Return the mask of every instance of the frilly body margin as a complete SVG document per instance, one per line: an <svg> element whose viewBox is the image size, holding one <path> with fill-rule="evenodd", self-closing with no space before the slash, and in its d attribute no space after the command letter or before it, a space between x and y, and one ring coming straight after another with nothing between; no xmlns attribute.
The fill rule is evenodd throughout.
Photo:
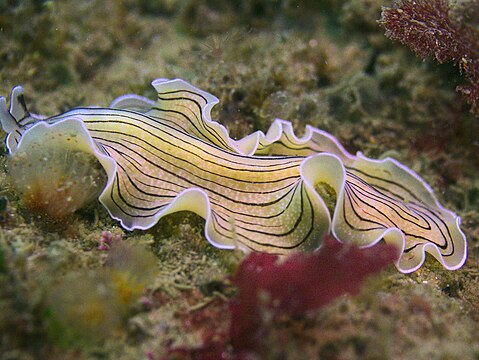
<svg viewBox="0 0 479 360"><path fill-rule="evenodd" d="M226 127L212 120L210 115L212 107L219 102L216 97L195 87L180 79L169 80L157 79L152 84L159 92L175 88L189 89L203 95L208 101L202 110L204 122L222 136L229 146L231 150L243 155L250 156L255 154L262 155L264 150L284 137L291 139L298 144L307 144L316 133L326 142L326 148L331 148L331 153L324 152L307 156L301 164L301 176L310 190L314 188L314 182L318 176L314 170L322 167L335 168L335 176L328 180L333 186L338 196L332 221L327 215L324 232L332 232L340 241L343 235L338 227L346 175L345 167L362 161L381 166L393 165L409 176L421 189L425 204L432 206L450 218L455 220L457 236L463 238L463 255L454 266L448 266L437 247L433 243L424 244L414 266L402 266L406 239L403 232L397 228L390 228L378 233L375 239L362 246L371 246L383 239L401 249L401 256L395 264L401 272L411 272L416 270L424 263L426 250L451 270L461 267L467 256L467 243L464 235L460 229L460 218L453 212L444 208L438 201L430 187L413 171L391 158L380 160L370 159L359 153L355 156L348 153L332 135L307 125L304 137L298 137L294 134L291 123L280 119L274 121L266 134L258 131L239 140L230 139ZM0 117L4 130L8 132L7 145L12 154L18 149L54 130L58 132L76 132L78 141L76 147L96 156L107 172L108 182L99 199L113 218L117 219L126 230L141 229L148 229L165 215L182 210L191 210L191 203L197 203L195 212L206 220L205 235L208 241L218 248L231 248L235 247L218 243L211 237L211 206L207 195L202 189L194 188L188 189L178 194L170 204L157 214L151 224L126 226L121 218L111 212L104 196L111 190L117 169L117 164L112 158L106 155L98 147L80 118L73 117L51 124L41 121L41 116L29 114L23 102L23 89L17 86L12 92L11 107L7 109L5 98L0 98ZM136 95L125 95L113 101L110 107L127 109L145 112L155 103L150 100ZM25 131L16 146L14 140L19 138L15 131L31 123L35 123ZM23 123L16 120L22 119Z"/></svg>

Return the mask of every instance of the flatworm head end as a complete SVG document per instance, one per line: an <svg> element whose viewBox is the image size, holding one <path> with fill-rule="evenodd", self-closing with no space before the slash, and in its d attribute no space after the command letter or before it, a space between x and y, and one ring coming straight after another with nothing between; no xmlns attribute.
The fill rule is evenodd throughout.
<svg viewBox="0 0 479 360"><path fill-rule="evenodd" d="M23 87L17 86L12 90L10 108L7 108L5 97L0 99L0 118L3 130L8 133L6 143L11 155L8 159L7 166L11 181L22 199L25 207L35 216L48 223L56 223L97 198L105 186L107 181L105 170L109 169L110 173L115 172L116 165L96 147L89 133L80 119L72 117L52 124L43 121L41 116L29 114L23 96Z"/></svg>

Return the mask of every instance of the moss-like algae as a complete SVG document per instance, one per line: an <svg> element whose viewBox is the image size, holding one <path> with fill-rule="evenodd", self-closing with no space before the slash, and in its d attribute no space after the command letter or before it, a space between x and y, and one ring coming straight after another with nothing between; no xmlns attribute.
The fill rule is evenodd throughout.
<svg viewBox="0 0 479 360"><path fill-rule="evenodd" d="M471 250L465 267L455 272L447 271L429 259L418 272L405 276L392 268L366 286L360 298L344 299L304 319L287 319L271 326L265 348L271 349L266 358L317 358L478 358L479 291L477 286L479 258L477 242L479 238L477 133L479 122L468 113L468 107L459 100L453 88L461 81L452 66L420 61L406 49L387 40L376 23L382 6L389 6L392 1L366 0L334 0L297 2L292 0L237 2L175 0L167 1L56 2L33 1L1 3L0 95L6 95L15 84L25 85L27 102L32 111L51 115L78 105L107 105L114 97L131 92L155 98L149 83L154 77L183 78L221 99L212 116L227 126L236 138L258 129L266 130L273 117L289 117L300 134L306 123L331 132L351 151L362 150L367 156L379 157L387 152L422 175L436 191L444 205L460 213ZM132 305L119 322L111 319L107 336L92 340L87 326L78 334L73 326L61 322L58 328L69 329L79 341L55 342L55 305L62 303L45 290L54 283L59 296L73 288L62 279L83 275L90 288L77 286L78 302L85 304L96 302L91 276L103 273L105 254L97 249L101 232L124 233L100 205L76 212L64 226L46 230L29 221L16 194L5 179L5 150L0 156L0 194L9 200L2 216L0 290L0 354L5 358L28 359L38 357L57 359L81 358L136 359L148 354L159 359L170 344L192 346L201 344L201 331L191 323L191 314L205 306L213 311L208 320L221 329L228 326L213 310L224 309L224 296L231 296L225 279L234 269L242 255L213 248L203 237L203 219L183 213L168 216L147 232L128 232L123 241L143 244L156 256L154 276L145 282L145 302ZM129 302L135 286L129 286L129 277L118 276L115 281L121 294L106 311L115 314L117 301ZM455 17L464 16L463 2L453 8ZM89 350L75 351L82 342L89 344Z"/></svg>
<svg viewBox="0 0 479 360"><path fill-rule="evenodd" d="M321 198L324 200L325 204L329 211L331 218L333 217L334 212L337 200L337 195L335 190L329 184L322 182L315 184L315 189Z"/></svg>

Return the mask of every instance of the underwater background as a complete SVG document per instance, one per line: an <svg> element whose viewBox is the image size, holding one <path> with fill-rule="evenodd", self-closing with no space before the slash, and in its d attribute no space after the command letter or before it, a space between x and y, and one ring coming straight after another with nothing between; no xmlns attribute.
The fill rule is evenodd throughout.
<svg viewBox="0 0 479 360"><path fill-rule="evenodd" d="M261 315L261 341L246 352L235 352L239 345L230 339L230 303L239 291L230 280L245 255L212 247L203 236L204 220L188 212L169 215L148 231L125 232L97 201L58 222L32 213L12 184L23 181L20 174L12 181L6 146L2 145L0 160L0 359L185 359L208 358L297 359L477 359L479 355L479 251L479 121L476 103L455 88L477 80L479 45L463 34L478 34L479 2L475 0L431 1L440 10L446 5L452 26L452 42L471 49L464 61L453 54L442 59L434 49L422 54L405 40L404 45L384 35L389 23L380 20L383 7L393 8L403 4L384 0L251 0L242 2L230 0L0 1L0 95L7 97L14 85L23 85L29 110L50 116L77 106L94 105L105 106L118 96L132 92L154 99L156 95L149 82L156 78L181 78L220 98L211 117L226 126L235 139L257 130L266 131L275 117L291 120L300 135L307 123L333 134L352 153L359 151L372 158L393 157L419 174L433 188L442 204L462 217L462 229L468 238L469 252L467 263L460 270L448 271L430 257L419 271L406 275L391 266L365 283L359 295L340 297L327 306L300 316L286 314L272 318L266 309Z"/></svg>

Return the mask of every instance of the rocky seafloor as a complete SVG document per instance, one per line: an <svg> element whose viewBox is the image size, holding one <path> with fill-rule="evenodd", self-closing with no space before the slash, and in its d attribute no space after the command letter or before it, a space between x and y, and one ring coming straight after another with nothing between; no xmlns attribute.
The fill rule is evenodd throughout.
<svg viewBox="0 0 479 360"><path fill-rule="evenodd" d="M7 96L14 85L22 84L30 111L50 116L77 106L107 105L120 94L133 93L155 98L150 82L156 78L181 78L220 98L211 117L226 126L233 137L239 138L257 130L266 131L275 117L291 120L299 134L307 123L334 134L350 152L360 151L372 158L391 156L420 174L436 193L441 203L462 217L462 228L468 239L469 251L467 263L457 271L448 271L430 257L418 271L405 275L392 266L366 282L358 296L338 298L333 304L299 317L285 317L268 322L261 347L247 356L260 359L477 359L479 355L479 250L479 121L455 88L466 81L456 65L418 58L409 48L387 38L379 22L382 6L392 6L392 1L370 0L251 0L243 2L211 0L39 1L0 1L0 95ZM7 170L8 155L5 145L0 156L0 358L5 359L126 359L200 358L195 352L169 353L172 348L191 349L202 347L206 333L228 337L228 301L237 294L229 279L245 255L212 247L203 236L204 221L194 214L183 212L167 216L150 230L125 232L97 201L61 221L49 221L32 213L15 190ZM451 1L451 15L475 28L476 1ZM104 237L121 238L123 248L114 253L97 249ZM235 356L227 349L225 358Z"/></svg>

